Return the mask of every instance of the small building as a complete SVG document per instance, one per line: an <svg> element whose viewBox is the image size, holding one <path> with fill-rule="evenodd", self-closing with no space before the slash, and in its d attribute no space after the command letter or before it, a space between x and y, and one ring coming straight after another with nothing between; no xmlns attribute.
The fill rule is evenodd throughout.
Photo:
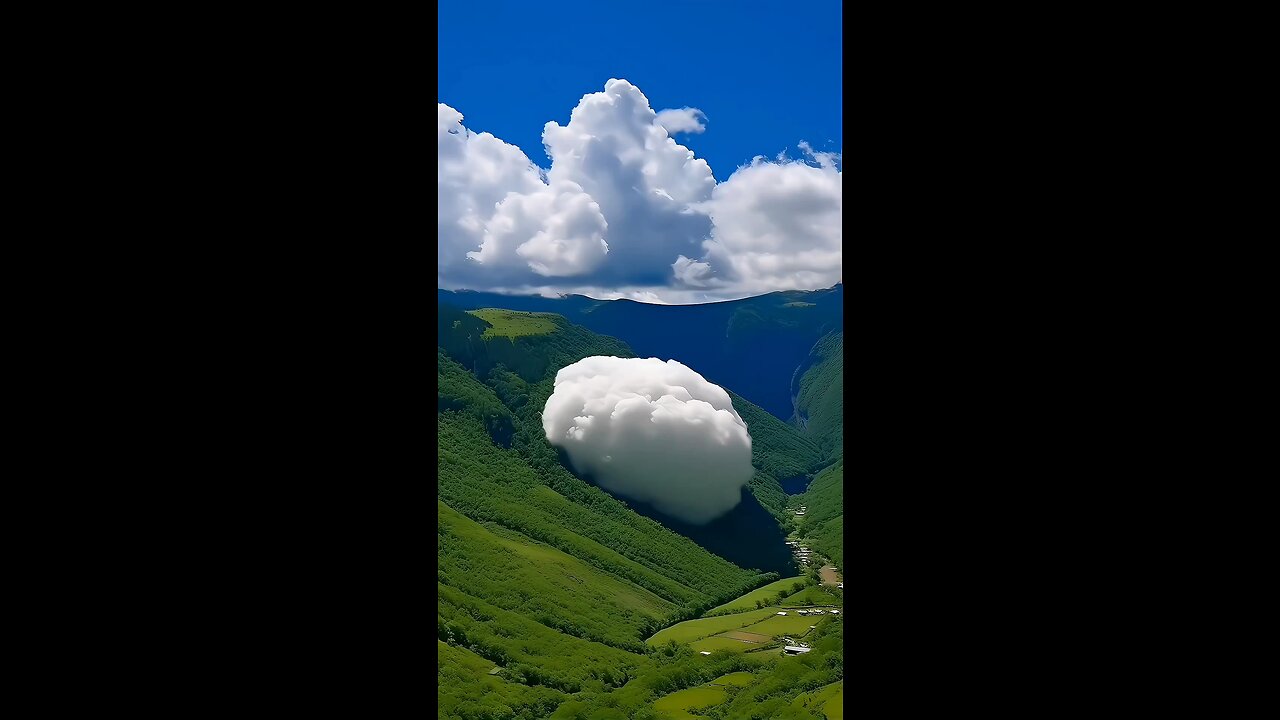
<svg viewBox="0 0 1280 720"><path fill-rule="evenodd" d="M832 610L831 609L830 614L834 615L838 615L840 611L836 610Z"/></svg>
<svg viewBox="0 0 1280 720"><path fill-rule="evenodd" d="M782 616L786 616L788 612L784 612L780 611L781 612L777 612L777 615Z"/></svg>
<svg viewBox="0 0 1280 720"><path fill-rule="evenodd" d="M809 629L816 629L817 626L816 625L813 625L809 626Z"/></svg>
<svg viewBox="0 0 1280 720"><path fill-rule="evenodd" d="M708 656L712 653L708 651L700 651L700 654L706 656Z"/></svg>
<svg viewBox="0 0 1280 720"><path fill-rule="evenodd" d="M796 655L810 652L810 648L789 645L784 647L784 654L791 655Z"/></svg>

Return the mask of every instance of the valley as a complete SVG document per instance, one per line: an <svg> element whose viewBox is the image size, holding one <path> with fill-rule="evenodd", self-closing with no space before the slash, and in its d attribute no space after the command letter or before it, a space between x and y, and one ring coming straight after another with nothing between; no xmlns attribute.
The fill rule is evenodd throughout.
<svg viewBox="0 0 1280 720"><path fill-rule="evenodd" d="M672 341L646 330L645 307L622 310L601 301L506 297L507 304L463 308L442 302L438 315L438 716L459 720L510 718L830 718L842 716L844 590L837 585L843 566L843 467L841 399L831 402L828 393L842 393L841 316L810 293L776 293L793 304L770 314L749 303L731 310L706 306L664 326ZM637 357L627 333L650 344L702 337L702 354L722 377L745 377L743 370L727 370L732 353L709 347L722 320L733 347L779 345L800 349L791 369L776 372L780 395L743 381L768 409L724 382L734 409L750 429L752 475L734 509L703 526L679 521L643 503L614 494L572 470L563 453L546 440L541 415L559 370L588 356ZM771 336L788 312L816 309L830 316ZM786 540L803 541L814 553L808 566L798 563ZM623 331L613 335L594 332L584 319ZM791 380L809 356L793 400ZM542 309L557 301L566 314ZM796 343L799 330L816 337ZM808 425L795 421L799 407Z"/></svg>

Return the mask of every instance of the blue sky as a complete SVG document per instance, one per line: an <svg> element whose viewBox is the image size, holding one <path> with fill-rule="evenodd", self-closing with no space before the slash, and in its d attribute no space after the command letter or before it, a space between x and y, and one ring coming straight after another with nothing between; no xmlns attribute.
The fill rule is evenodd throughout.
<svg viewBox="0 0 1280 720"><path fill-rule="evenodd" d="M800 154L795 145L805 139L817 150L840 152L842 145L842 4L829 0L801 3L722 0L688 0L663 4L605 0L545 3L504 1L479 3L452 2L439 4L439 100L465 115L464 125L476 132L489 132L523 149L530 159L546 169L550 162L542 147L542 127L550 119L566 125L570 112L584 94L600 91L609 78L624 78L639 87L656 110L693 106L707 114L707 130L702 134L680 133L678 140L708 162L717 181L726 180L735 168L757 155L772 157L785 148L792 157Z"/></svg>
<svg viewBox="0 0 1280 720"><path fill-rule="evenodd" d="M834 0L798 4L764 0L688 0L663 4L617 1L536 3L506 0L481 4L449 3L439 6L438 182L438 286L523 294L578 293L600 298L624 297L646 302L706 302L780 291L828 288L842 280L842 10Z"/></svg>

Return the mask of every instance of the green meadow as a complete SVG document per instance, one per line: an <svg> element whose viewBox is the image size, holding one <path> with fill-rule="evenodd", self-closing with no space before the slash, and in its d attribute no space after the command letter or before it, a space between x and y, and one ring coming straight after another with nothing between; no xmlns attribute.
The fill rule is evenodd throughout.
<svg viewBox="0 0 1280 720"><path fill-rule="evenodd" d="M522 312L502 309L486 309L473 310L469 313L491 324L483 333L484 338L497 336L515 338L515 337L550 334L556 330L555 324L548 318L550 314Z"/></svg>
<svg viewBox="0 0 1280 720"><path fill-rule="evenodd" d="M645 641L651 645L661 645L671 640L681 643L687 643L714 635L729 630L734 630L764 619L778 611L774 607L744 613L696 619L682 622L662 630Z"/></svg>
<svg viewBox="0 0 1280 720"><path fill-rule="evenodd" d="M726 612L735 612L756 609L756 601L766 602L770 604L780 596L792 592L794 587L797 583L803 586L806 580L805 576L796 576L776 581L708 611L708 615Z"/></svg>

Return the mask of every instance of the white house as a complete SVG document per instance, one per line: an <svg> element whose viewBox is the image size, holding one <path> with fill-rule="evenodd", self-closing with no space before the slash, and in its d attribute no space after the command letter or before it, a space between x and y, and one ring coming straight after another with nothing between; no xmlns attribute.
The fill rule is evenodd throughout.
<svg viewBox="0 0 1280 720"><path fill-rule="evenodd" d="M801 647L788 645L784 647L784 654L795 655L810 652L810 648Z"/></svg>
<svg viewBox="0 0 1280 720"><path fill-rule="evenodd" d="M829 612L833 615L838 615L840 611L836 610L832 610Z"/></svg>
<svg viewBox="0 0 1280 720"><path fill-rule="evenodd" d="M708 656L712 653L708 651L700 651L700 654L706 656Z"/></svg>
<svg viewBox="0 0 1280 720"><path fill-rule="evenodd" d="M787 614L787 612L783 612L779 611L781 612L777 612L777 615L782 616L786 616Z"/></svg>

